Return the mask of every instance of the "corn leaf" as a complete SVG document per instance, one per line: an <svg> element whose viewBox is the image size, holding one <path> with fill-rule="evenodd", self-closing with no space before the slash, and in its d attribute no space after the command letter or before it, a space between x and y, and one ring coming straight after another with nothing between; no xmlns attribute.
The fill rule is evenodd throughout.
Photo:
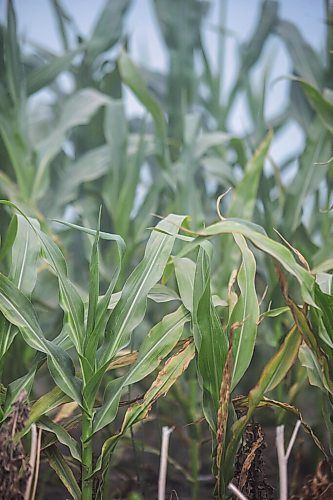
<svg viewBox="0 0 333 500"><path fill-rule="evenodd" d="M80 447L78 443L67 431L64 427L56 423L51 419L44 415L39 418L38 423L38 427L42 429L52 433L56 435L58 442L68 447L73 458L81 463L81 452Z"/></svg>
<svg viewBox="0 0 333 500"><path fill-rule="evenodd" d="M48 355L48 362L51 373L57 384L61 389L73 399L80 403L81 399L79 391L79 382L75 375L74 365L69 355L58 346L47 340L45 338L39 325L31 303L10 280L0 273L0 308L5 317L12 323L18 327L24 339L31 347Z"/></svg>
<svg viewBox="0 0 333 500"><path fill-rule="evenodd" d="M240 291L240 295L232 312L229 322L231 326L236 323L240 323L240 326L235 333L233 339L233 370L231 390L234 389L246 371L252 358L256 339L257 327L259 319L259 306L255 286L256 263L252 253L247 246L245 238L241 235L234 234L234 238L242 253L242 263L237 276L237 280Z"/></svg>
<svg viewBox="0 0 333 500"><path fill-rule="evenodd" d="M150 93L139 70L129 57L125 51L122 52L118 60L118 65L121 77L124 83L128 86L143 105L152 115L154 122L157 136L159 140L159 145L164 161L164 165L167 169L169 166L169 154L166 146L167 142L167 129L164 114L159 104Z"/></svg>
<svg viewBox="0 0 333 500"><path fill-rule="evenodd" d="M65 458L58 449L56 444L45 449L45 453L47 457L49 463L56 473L74 500L79 500L82 498L81 491L78 485L74 475L67 462Z"/></svg>
<svg viewBox="0 0 333 500"><path fill-rule="evenodd" d="M96 432L111 422L115 418L118 407L122 389L143 379L158 367L162 359L166 357L175 346L181 337L185 325L190 319L189 314L182 305L179 309L163 318L160 323L153 327L144 340L139 350L137 359L126 376L122 377L121 382L117 379L112 381L106 389L104 397L104 404L96 413L94 421L94 432Z"/></svg>
<svg viewBox="0 0 333 500"><path fill-rule="evenodd" d="M67 51L66 53L60 56L53 56L44 64L38 66L28 73L26 82L27 88L27 94L30 95L51 84L61 73L70 69L73 58L82 52L87 44L84 43L75 49Z"/></svg>
<svg viewBox="0 0 333 500"><path fill-rule="evenodd" d="M127 345L129 341L131 331L142 321L146 308L147 295L161 277L165 266L173 247L176 235L184 218L183 216L170 215L156 226L162 230L170 231L170 235L154 232L150 237L146 247L144 258L131 274L124 286L121 297L119 301L112 312L106 329L105 340L100 352L99 366L102 366L107 363L109 363L117 351Z"/></svg>
<svg viewBox="0 0 333 500"><path fill-rule="evenodd" d="M231 430L230 439L227 444L222 471L222 478L225 485L229 484L232 474L232 466L242 434L247 424L250 420L255 410L266 393L284 378L291 367L295 360L295 350L299 349L300 341L300 335L296 328L292 328L278 351L265 366L256 385L250 392L248 398L248 410L246 414L239 419L232 425Z"/></svg>
<svg viewBox="0 0 333 500"><path fill-rule="evenodd" d="M61 150L66 139L66 134L74 127L88 123L91 118L101 106L104 106L110 102L109 97L93 89L86 88L75 93L62 107L62 112L57 125L54 127L53 131L36 146L38 162L36 175L33 188L32 199L37 201L44 194L49 182L48 173L48 168L50 163Z"/></svg>
<svg viewBox="0 0 333 500"><path fill-rule="evenodd" d="M181 299L185 307L191 312L193 308L193 293L194 281L196 266L192 260L188 258L180 258L174 257L173 260L178 288Z"/></svg>
<svg viewBox="0 0 333 500"><path fill-rule="evenodd" d="M213 432L216 432L217 418L220 396L220 390L223 372L228 350L228 341L212 302L211 288L210 283L211 263L209 254L211 250L207 245L200 247L197 260L195 277L194 282L193 305L193 331L196 348L198 352L198 368L201 384L203 388L203 406L204 414Z"/></svg>
<svg viewBox="0 0 333 500"><path fill-rule="evenodd" d="M187 342L182 349L170 358L166 363L151 386L146 393L142 403L136 403L128 409L125 415L121 430L117 435L111 437L104 442L101 453L97 461L93 475L102 470L103 473L108 465L109 457L118 441L132 425L140 421L146 417L155 401L160 397L166 394L173 385L186 369L192 359L193 359L195 352L193 343Z"/></svg>
<svg viewBox="0 0 333 500"><path fill-rule="evenodd" d="M311 305L315 305L313 297L314 281L314 277L300 265L296 261L291 251L283 245L270 238L262 232L259 232L255 225L250 225L244 221L236 219L225 219L224 221L216 223L207 227L196 234L202 237L206 237L231 233L239 233L249 240L261 250L277 260L291 274L296 277L301 289L304 301Z"/></svg>

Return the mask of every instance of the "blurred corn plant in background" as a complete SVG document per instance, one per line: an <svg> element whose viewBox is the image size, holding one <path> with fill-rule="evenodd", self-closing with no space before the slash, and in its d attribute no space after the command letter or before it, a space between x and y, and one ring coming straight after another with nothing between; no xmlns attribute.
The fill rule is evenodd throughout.
<svg viewBox="0 0 333 500"><path fill-rule="evenodd" d="M137 377L137 360L126 375L106 381L104 374L119 351L132 364L132 354L121 351L133 329L137 328L129 347L139 350L145 361L152 346L146 332L159 337L176 321L179 337L165 346L164 357L178 344L184 323L191 321L196 353L196 367L192 363L180 381L174 384L169 395L182 410L186 423L199 421L203 411L213 435L214 474L218 477L218 493L222 498L233 473L233 464L242 433L258 405L279 405L262 399L269 390L281 406L271 422L286 420L285 405L316 399L319 409L312 423L320 435L321 411L331 434L332 396L327 364L332 362L332 287L329 272L333 269L332 230L332 132L333 128L332 73L332 4L326 1L327 37L323 55L313 51L296 26L280 17L278 1L262 1L253 35L238 47L239 66L229 91L225 91L225 40L229 35L225 21L226 4L221 2L216 68L204 40L204 24L211 2L197 0L152 2L169 60L165 74L137 65L131 58L131 38L124 22L133 2L129 0L106 1L89 37L84 37L61 1L50 1L64 51L58 56L37 45L27 52L18 35L13 2L8 0L6 25L1 26L0 141L0 193L23 212L14 213L2 204L0 263L6 300L22 301L35 330L27 334L13 307L2 302L0 353L3 390L2 419L7 418L16 399L24 388L33 401L50 382L43 367L47 355L51 374L60 392L49 391L34 403L25 432L34 424L66 441L74 459L83 459L84 480L91 485L92 465L85 448L92 425L108 425L114 419L123 389L147 376L158 366L153 363ZM170 213L190 215L185 228L202 235L186 244L178 238L172 258L170 248L156 268L156 280L139 296L153 298L143 320L143 302L126 319L131 326L120 326L140 274L149 248L147 227L153 225L153 213L166 218ZM266 114L272 83L273 60L265 64L264 52L273 35L289 55L291 72L280 77L289 82L289 95L283 108L271 117ZM81 408L84 420L83 456L72 453L74 445L52 419L40 421L47 408L54 409L70 398ZM113 434L104 447L97 468L105 473L109 456L118 441L158 396L152 385L146 401L130 408L119 434ZM296 122L304 137L304 149L278 164L269 149ZM192 498L200 498L199 485L202 424L194 423L188 430L191 453ZM238 100L247 107L249 125L242 135L232 133L231 122ZM145 109L144 117L127 117L124 89L129 90ZM170 359L170 371L186 365L193 349L191 344ZM62 465L52 440L44 449L56 469ZM55 360L59 355L68 374L68 382L59 380ZM226 193L218 204L227 220L210 227L216 218L216 201L221 193ZM65 351L75 348L76 375ZM51 96L49 105L38 105L41 91ZM183 305L176 312L169 309L171 300L181 300ZM182 220L176 217L167 231L177 232ZM66 468L74 497L79 495L70 472ZM274 259L295 278L287 281ZM88 381L95 378L95 386L86 400ZM248 397L231 404L232 397L250 392ZM208 243L203 238L215 232L221 236ZM79 417L71 413L67 429ZM120 343L112 344L118 327ZM99 216L103 232L95 230ZM266 372L274 370L275 376L269 381ZM157 226L164 235L166 221ZM261 71L259 86L254 72ZM221 476L221 463L228 464ZM161 402L159 412L168 412ZM94 358L99 345L100 358Z"/></svg>

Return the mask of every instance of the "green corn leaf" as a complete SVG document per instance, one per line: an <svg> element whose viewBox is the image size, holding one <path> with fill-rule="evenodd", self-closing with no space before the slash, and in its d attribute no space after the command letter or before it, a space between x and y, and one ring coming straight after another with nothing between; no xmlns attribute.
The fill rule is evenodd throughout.
<svg viewBox="0 0 333 500"><path fill-rule="evenodd" d="M105 190L106 194L107 206L113 218L115 225L119 222L117 215L120 215L122 207L118 205L119 201L119 194L123 184L125 175L124 170L124 165L127 164L127 146L128 132L123 100L112 101L106 108L105 113L104 133L111 152L111 162L110 182L106 182ZM130 199L126 199L126 204L131 205ZM126 171L129 169L127 165Z"/></svg>
<svg viewBox="0 0 333 500"><path fill-rule="evenodd" d="M280 350L288 353L288 357L287 355L281 356L279 363L274 363L266 365L267 369L264 370L260 378L270 382L266 386L264 393L266 394L271 391L279 385L284 378L286 374L294 364L297 358L301 344L302 338L294 325L286 337L282 346Z"/></svg>
<svg viewBox="0 0 333 500"><path fill-rule="evenodd" d="M306 42L297 26L290 22L282 19L279 19L276 28L276 32L278 36L280 36L286 45L294 66L295 73L308 81L313 85L319 86L322 84L324 77L324 68L320 58L311 45Z"/></svg>
<svg viewBox="0 0 333 500"><path fill-rule="evenodd" d="M94 318L94 326L92 323L92 319L89 320L89 313L88 315L87 334L84 340L84 347L85 353L88 353L89 359L95 359L95 354L97 346L102 334L104 333L105 326L108 319L107 312L114 287L118 279L121 267L122 258L126 248L125 243L122 237L118 235L95 230L63 221L55 220L57 222L95 237L95 242L93 246L92 251L94 258L91 258L91 266L94 262L94 267L93 272L95 276L95 280L98 276L98 267L96 259L98 259L96 237L109 241L115 241L117 245L117 259L118 261L113 272L108 289L105 294L95 305L95 313L90 313L90 318ZM96 284L95 298L97 301L97 286Z"/></svg>
<svg viewBox="0 0 333 500"><path fill-rule="evenodd" d="M45 449L45 452L48 459L50 465L54 470L74 500L80 500L82 497L81 491L78 485L74 475L65 458L58 449L56 444Z"/></svg>
<svg viewBox="0 0 333 500"><path fill-rule="evenodd" d="M9 274L10 279L25 295L30 296L35 286L37 278L37 260L40 250L40 244L35 231L31 225L32 225L38 229L40 224L34 219L30 219L30 223L22 216L18 213L17 217L17 231L15 240L12 247L12 252L10 275Z"/></svg>
<svg viewBox="0 0 333 500"><path fill-rule="evenodd" d="M271 309L261 314L261 317L271 317L273 318L281 315L287 312L289 312L289 308L286 306L282 306L282 307Z"/></svg>
<svg viewBox="0 0 333 500"><path fill-rule="evenodd" d="M100 178L106 174L110 167L110 149L106 144L92 149L82 155L80 158L64 167L63 173L60 173L59 187L57 191L57 196L55 200L55 204L57 209L55 213L59 213L61 208L73 200L77 199L79 189L82 184L93 181ZM93 169L90 167L94 165Z"/></svg>
<svg viewBox="0 0 333 500"><path fill-rule="evenodd" d="M9 223L5 238L1 241L0 256L0 261L4 259L7 255L11 249L15 241L17 233L18 227L18 222L17 217L15 214L11 219L10 223Z"/></svg>
<svg viewBox="0 0 333 500"><path fill-rule="evenodd" d="M68 447L73 458L81 463L81 452L80 447L78 443L67 431L64 427L58 424L48 417L44 415L39 418L38 423L38 427L44 430L52 433L56 435L58 442Z"/></svg>
<svg viewBox="0 0 333 500"><path fill-rule="evenodd" d="M244 176L232 192L232 197L228 211L228 218L239 217L249 220L252 219L258 196L258 191L260 179L263 171L265 160L267 156L272 139L272 131L269 131L264 139L255 152L253 156L246 164ZM228 257L223 261L220 273L219 280L226 285L229 279L232 270L238 267L238 253L234 251L234 243L231 237L225 239L223 247L223 254Z"/></svg>
<svg viewBox="0 0 333 500"><path fill-rule="evenodd" d="M159 141L159 148L161 151L164 162L164 167L169 168L169 154L166 146L167 142L167 129L164 114L159 104L150 93L139 70L129 57L125 51L122 52L118 60L118 66L122 80L128 86L143 105L151 114L153 118L157 136Z"/></svg>
<svg viewBox="0 0 333 500"><path fill-rule="evenodd" d="M59 387L74 400L80 403L81 399L78 386L79 382L75 377L74 372L74 366L72 361L68 354L55 344L45 339L36 317L31 303L10 280L0 273L0 308L5 317L12 323L18 327L24 339L31 347L48 355L48 362L51 373Z"/></svg>
<svg viewBox="0 0 333 500"><path fill-rule="evenodd" d="M192 260L188 258L180 258L174 257L173 260L178 288L181 299L186 308L191 312L193 308L193 293L194 281L196 266Z"/></svg>
<svg viewBox="0 0 333 500"><path fill-rule="evenodd" d="M22 430L16 435L17 439L20 439L29 431L32 424L37 422L41 417L61 405L70 401L70 398L58 387L54 387L54 388L42 396L36 401L33 404L30 409L29 415Z"/></svg>
<svg viewBox="0 0 333 500"><path fill-rule="evenodd" d="M108 241L115 241L120 249L123 254L126 248L126 245L123 238L117 234L115 234L99 231L98 230L99 238ZM53 221L66 226L70 228L75 229L92 236L96 237L97 231L93 229L82 226L57 219L52 219Z"/></svg>
<svg viewBox="0 0 333 500"><path fill-rule="evenodd" d="M0 273L0 303L1 311L8 320L19 328L26 341L32 348L48 354L48 345L47 341L44 337L41 329L39 325L31 303L9 279Z"/></svg>
<svg viewBox="0 0 333 500"><path fill-rule="evenodd" d="M92 117L101 106L107 105L110 101L109 97L93 89L86 88L75 93L62 107L62 112L57 125L54 127L52 132L36 146L38 162L36 175L34 182L33 191L31 197L34 201L41 198L49 184L48 169L50 163L61 150L65 142L67 133L74 127L88 123Z"/></svg>
<svg viewBox="0 0 333 500"><path fill-rule="evenodd" d="M165 142L166 136L166 124L163 112L155 98L150 94L139 70L129 57L125 51L122 51L118 61L118 64L121 76L125 84L129 86L132 91L152 115L156 128L156 130L161 142Z"/></svg>
<svg viewBox="0 0 333 500"><path fill-rule="evenodd" d="M259 319L259 306L255 286L256 263L253 254L249 249L243 236L235 234L234 238L242 253L242 263L237 276L237 280L240 291L240 295L231 315L229 322L231 326L238 321L241 325L234 334L233 341L233 352L234 356L233 363L233 372L231 390L233 390L240 380L249 366L253 354L256 338L257 326Z"/></svg>
<svg viewBox="0 0 333 500"><path fill-rule="evenodd" d="M157 303L162 303L172 301L177 301L181 300L179 296L173 289L166 286L158 283L159 284L154 285L150 291L147 297Z"/></svg>
<svg viewBox="0 0 333 500"><path fill-rule="evenodd" d="M121 36L123 23L125 14L130 4L130 0L117 0L116 2L108 0L105 4L98 18L93 30L88 46L84 62L86 64L92 64L98 56L103 52L111 48L114 44L118 42Z"/></svg>
<svg viewBox="0 0 333 500"><path fill-rule="evenodd" d="M203 390L203 406L204 414L212 430L216 431L218 409L220 397L220 390L223 371L228 350L228 341L212 302L210 282L211 265L210 260L210 255L211 249L206 245L201 246L199 250L194 281L193 306L193 331L197 352L198 350L198 369Z"/></svg>
<svg viewBox="0 0 333 500"><path fill-rule="evenodd" d="M225 219L224 221L216 223L207 227L196 234L201 237L206 237L231 233L239 233L252 242L257 247L275 259L291 274L296 277L301 289L304 300L311 305L315 305L313 297L314 281L314 277L300 265L296 261L291 251L283 245L270 238L262 232L258 231L259 226L250 225L244 221L233 219ZM198 240L197 244L201 243Z"/></svg>
<svg viewBox="0 0 333 500"><path fill-rule="evenodd" d="M324 293L324 292L316 283L315 288L315 298L316 302L321 309L320 314L321 314L324 327L331 342L333 342L333 331L332 327L333 323L333 295L328 293Z"/></svg>
<svg viewBox="0 0 333 500"><path fill-rule="evenodd" d="M35 375L37 371L45 362L46 358L45 354L41 352L37 352L33 363L28 373L8 385L6 393L6 397L3 408L4 418L10 413L12 405L17 399L20 393L24 390L29 394L31 390ZM30 410L28 419L26 422L29 431L31 423L33 423L37 420L39 415L42 415L53 408L64 402L70 401L69 397L63 393L60 388L56 387L44 396L43 396L34 404ZM60 334L53 340L54 343L65 349L72 347L72 343L66 344L66 338L69 336L66 334L67 328L64 328ZM32 419L30 423L30 418Z"/></svg>
<svg viewBox="0 0 333 500"><path fill-rule="evenodd" d="M325 99L325 96L306 80L299 79L297 80L300 84L305 94L309 100L312 106L318 114L327 129L333 134L333 105L331 101Z"/></svg>
<svg viewBox="0 0 333 500"><path fill-rule="evenodd" d="M12 382L8 385L2 409L1 421L3 421L8 417L12 410L12 406L15 402L24 389L28 395L32 388L33 383L36 372L36 367L32 367L27 374Z"/></svg>
<svg viewBox="0 0 333 500"><path fill-rule="evenodd" d="M266 40L275 28L278 20L278 9L279 5L277 1L266 1L261 4L261 11L258 18L258 22L254 29L253 36L241 46L241 62L242 60L241 71L245 74L247 74L249 70L258 60L265 45Z"/></svg>
<svg viewBox="0 0 333 500"><path fill-rule="evenodd" d="M84 307L80 296L73 285L69 280L67 276L67 267L66 262L62 253L57 245L27 217L24 214L16 205L6 200L0 200L0 204L6 205L11 207L18 211L30 225L37 235L40 241L43 252L48 262L58 278L63 309L68 315L70 326L71 327L68 331L71 335L71 339L79 355L82 351L84 320Z"/></svg>
<svg viewBox="0 0 333 500"><path fill-rule="evenodd" d="M300 157L299 168L291 187L288 191L285 202L283 219L285 222L284 226L286 234L292 235L301 222L303 212L308 196L316 192L319 188L327 173L328 165L316 165L316 163L324 161L329 157L331 149L331 139L330 134L323 131L321 124L318 119L313 121L308 131L308 135L306 145L304 151Z"/></svg>
<svg viewBox="0 0 333 500"><path fill-rule="evenodd" d="M302 366L306 368L308 378L310 384L319 388L324 392L326 392L326 387L325 387L320 366L316 358L314 353L312 351L307 345L303 344L300 348L299 353L299 359Z"/></svg>
<svg viewBox="0 0 333 500"><path fill-rule="evenodd" d="M146 125L144 121L140 128L140 133L139 140L136 151L128 159L128 168L126 169L124 181L120 187L116 216L117 226L119 234L128 235L130 228L130 224L132 221L132 214L136 198L136 194L140 179L140 173L145 157L148 153L148 148L144 133ZM153 184L148 191L159 191L159 183ZM120 210L122 206L124 210Z"/></svg>
<svg viewBox="0 0 333 500"><path fill-rule="evenodd" d="M90 261L89 272L89 291L88 312L86 329L86 333L85 344L87 343L89 337L92 333L94 329L95 324L96 312L98 303L99 293L99 253L98 247L100 235L100 227L101 211L100 209L97 229L92 249ZM86 356L88 354L85 352ZM92 353L93 355L96 353Z"/></svg>
<svg viewBox="0 0 333 500"><path fill-rule="evenodd" d="M149 293L147 297L151 300L157 303L163 303L173 301L181 301L180 296L172 289L164 285L158 283L153 286ZM122 292L118 292L112 294L109 300L108 309L113 310L119 301L121 297ZM104 295L103 298L104 300Z"/></svg>
<svg viewBox="0 0 333 500"><path fill-rule="evenodd" d="M136 362L132 366L127 375L123 376L121 382L117 379L112 381L106 389L104 397L104 404L96 413L94 421L94 432L96 432L114 420L118 407L122 389L143 379L156 369L160 363L170 352L175 347L181 336L185 325L190 319L189 314L182 305L178 310L166 316L149 332L140 348Z"/></svg>
<svg viewBox="0 0 333 500"><path fill-rule="evenodd" d="M67 277L67 266L63 255L58 247L46 234L41 231L38 231L38 235L41 241L44 255L58 278L60 291L61 304L68 317L70 328L68 332L75 347L78 353L82 354L82 348L84 337L84 306L81 297L74 286Z"/></svg>
<svg viewBox="0 0 333 500"><path fill-rule="evenodd" d="M270 130L255 152L254 155L245 167L245 171L243 179L238 184L234 191L233 191L231 203L228 212L228 217L241 217L247 220L252 220L254 209L256 203L260 178L263 170L264 164L266 158L272 141L273 135L272 130Z"/></svg>
<svg viewBox="0 0 333 500"><path fill-rule="evenodd" d="M37 278L37 271L36 266L40 248L39 242L35 232L31 226L24 217L19 214L14 216L13 222L10 226L8 230L10 234L6 244L11 240L11 256L10 279L25 295L30 296L35 286ZM2 316L0 319L2 334L0 338L0 358L7 352L16 335L18 330L11 324L6 321ZM31 223L38 227L38 222L32 219Z"/></svg>
<svg viewBox="0 0 333 500"><path fill-rule="evenodd" d="M8 0L7 5L7 31L4 36L4 52L6 60L6 65L7 69L6 74L7 82L11 97L14 105L18 107L23 96L22 94L21 86L23 80L21 58L17 35L16 17L12 0Z"/></svg>
<svg viewBox="0 0 333 500"><path fill-rule="evenodd" d="M55 382L61 390L79 404L82 405L81 388L81 380L75 376L75 370L73 362L71 358L64 350L50 342L49 347L49 353L47 360L49 371Z"/></svg>
<svg viewBox="0 0 333 500"><path fill-rule="evenodd" d="M170 232L170 235L154 232L150 237L146 247L144 258L131 274L124 286L121 297L111 314L108 324L106 328L105 341L100 351L99 365L102 366L109 363L118 350L124 347L128 344L130 338L130 334L137 325L142 321L146 308L147 296L151 289L158 281L161 277L165 266L172 250L176 235L184 218L183 216L170 215L158 224L157 228Z"/></svg>
<svg viewBox="0 0 333 500"><path fill-rule="evenodd" d="M137 215L133 221L133 233L135 236L135 243L138 244L141 242L141 236L146 228L151 225L152 217L152 213L156 213L157 208L159 199L160 187L164 182L159 175L155 183L155 189L149 189L144 199L137 212Z"/></svg>
<svg viewBox="0 0 333 500"><path fill-rule="evenodd" d="M13 324L9 323L4 315L0 312L0 329L1 333L0 340L0 359L2 359L5 355L9 349L17 334L18 330Z"/></svg>
<svg viewBox="0 0 333 500"><path fill-rule="evenodd" d="M60 56L53 56L44 64L38 66L27 74L27 81L26 83L28 96L51 84L61 73L70 69L73 58L84 50L86 44L82 43L78 48L71 50Z"/></svg>
<svg viewBox="0 0 333 500"><path fill-rule="evenodd" d="M170 353L180 339L184 329L185 324L190 321L190 316L187 310L181 305L175 312L165 315L159 323L153 327L145 338L139 350L137 359L126 377L128 385L136 383L144 378L159 366L160 362Z"/></svg>
<svg viewBox="0 0 333 500"><path fill-rule="evenodd" d="M73 416L70 415L60 424L69 435L69 431L73 430L74 432L79 427L81 422L82 416L81 414L77 414ZM43 434L43 437L41 445L41 450L43 451L49 447L57 443L58 439L55 433L48 432L48 433ZM74 464L77 466L80 464Z"/></svg>

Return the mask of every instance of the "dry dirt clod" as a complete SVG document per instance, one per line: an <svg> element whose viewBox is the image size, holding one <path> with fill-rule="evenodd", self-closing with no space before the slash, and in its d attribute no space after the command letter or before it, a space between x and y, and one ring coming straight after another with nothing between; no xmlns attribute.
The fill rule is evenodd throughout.
<svg viewBox="0 0 333 500"><path fill-rule="evenodd" d="M22 392L14 405L14 409L9 419L0 427L0 500L18 500L24 498L24 495L28 479L30 475L29 458L26 453L21 442L14 443L13 436L23 428L28 416L28 407L26 401L26 394Z"/></svg>
<svg viewBox="0 0 333 500"><path fill-rule="evenodd" d="M292 496L293 500L311 500L315 499L326 500L333 500L333 475L332 464L328 464L326 460L323 460L319 462L314 475L313 478L309 479L306 484L302 488L300 494Z"/></svg>
<svg viewBox="0 0 333 500"><path fill-rule="evenodd" d="M241 446L237 454L236 460L234 481L240 491L248 498L252 500L270 500L274 498L274 490L267 482L264 475L264 463L262 455L263 448L266 448L266 444L261 426L258 424L248 424L244 433Z"/></svg>

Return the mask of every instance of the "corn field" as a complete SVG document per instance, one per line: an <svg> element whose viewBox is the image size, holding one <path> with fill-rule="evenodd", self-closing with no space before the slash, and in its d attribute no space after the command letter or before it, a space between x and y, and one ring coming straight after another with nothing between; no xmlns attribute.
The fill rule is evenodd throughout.
<svg viewBox="0 0 333 500"><path fill-rule="evenodd" d="M5 0L5 18L1 24L0 93L0 499L193 499L333 499L333 218L333 2L323 1L325 39L321 53L308 43L296 25L282 17L279 1L264 0L259 4L254 30L246 42L236 44L238 64L232 84L226 87L225 43L230 34L223 15L229 2L220 0L221 18L216 21L220 65L212 64L212 48L205 43L204 26L212 2L200 0L154 0L150 2L167 56L166 71L158 72L136 62L126 20L135 0L105 0L88 37L82 35L64 0L48 0L63 51L57 54L35 43L28 49L16 24L19 13L14 0ZM273 38L288 59L291 71L272 80L276 56L263 65L264 53ZM272 152L280 136L287 136L290 123L296 124L305 142L297 152L287 140L282 162ZM287 90L284 106L267 119L267 104L274 87L282 84ZM238 135L230 125L238 100L246 106L248 126ZM142 113L129 113L128 96L141 106Z"/></svg>

